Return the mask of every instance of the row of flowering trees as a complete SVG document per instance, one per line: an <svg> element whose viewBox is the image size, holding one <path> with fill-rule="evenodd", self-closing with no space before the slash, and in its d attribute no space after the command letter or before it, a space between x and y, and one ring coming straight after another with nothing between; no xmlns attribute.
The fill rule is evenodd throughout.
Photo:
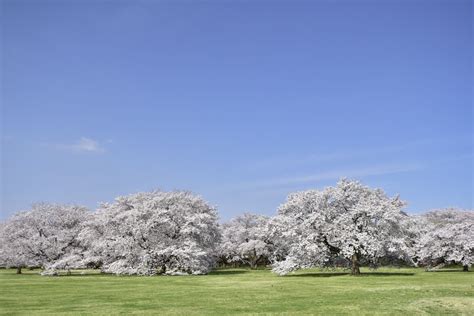
<svg viewBox="0 0 474 316"><path fill-rule="evenodd" d="M429 268L451 263L462 264L466 270L474 263L474 212L451 209L433 211L423 215L411 216L403 211L405 204L397 197L388 197L381 189L372 189L358 182L342 179L335 187L292 193L279 208L275 217L269 217L246 213L224 224L218 224L218 211L201 198L188 192L168 192L156 191L119 197L112 203L103 203L95 213L83 207L51 204L37 204L29 211L21 212L0 224L0 266L16 267L19 274L24 267L42 267L45 275L75 268L99 268L105 273L146 275L165 274L205 274L218 265L246 265L252 267L271 265L274 272L283 275L300 268L342 266L350 269L353 275L359 274L361 265L376 267L382 264L399 263L429 267Z"/></svg>

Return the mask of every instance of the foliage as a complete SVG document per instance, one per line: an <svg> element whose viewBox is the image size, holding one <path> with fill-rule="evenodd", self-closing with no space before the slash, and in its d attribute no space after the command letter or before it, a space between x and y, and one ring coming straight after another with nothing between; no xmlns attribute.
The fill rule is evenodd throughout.
<svg viewBox="0 0 474 316"><path fill-rule="evenodd" d="M128 274L151 275L164 273L169 274L203 274L209 272L214 265L216 248L220 238L217 221L217 211L202 199L187 192L168 192L155 191L118 197L114 203L106 203L101 206L81 234L81 239L86 247L86 263L95 263L101 266L103 271L118 274Z"/></svg>
<svg viewBox="0 0 474 316"><path fill-rule="evenodd" d="M431 267L453 263L462 264L466 271L474 262L474 212L455 209L436 210L420 216L410 216L403 211L405 204L398 196L388 197L381 189L372 189L356 181L342 179L335 187L292 193L280 207L275 217L246 213L219 227L217 210L201 198L188 192L179 191L171 192L153 191L118 197L113 203L103 203L94 214L81 206L41 203L33 205L31 210L18 213L0 224L0 267L26 267L43 267L43 274L55 275L59 269L99 268L106 273L147 275L164 274L205 274L215 267L218 257L222 262L248 265L253 268L271 263L275 272L281 275L303 268L318 267L350 267L353 274L358 274L360 265L375 267L382 265L409 264Z"/></svg>
<svg viewBox="0 0 474 316"><path fill-rule="evenodd" d="M267 225L270 218L266 216L246 213L235 218L229 222L222 225L222 241L220 245L219 252L221 258L228 262L236 262L248 265L254 269L259 263L267 263L271 253L271 246L268 239L267 232Z"/></svg>
<svg viewBox="0 0 474 316"><path fill-rule="evenodd" d="M53 274L56 269L72 268L77 267L82 255L82 250L79 244L78 236L90 214L86 208L80 206L41 203L33 205L31 210L18 213L2 225L0 233L1 245L1 257L5 265L17 267L42 266L45 274Z"/></svg>
<svg viewBox="0 0 474 316"><path fill-rule="evenodd" d="M420 236L415 246L418 259L420 265L430 267L442 264L455 263L459 263L469 268L474 262L474 213L472 212L455 209L445 209L443 210L435 210L421 216L417 219Z"/></svg>
<svg viewBox="0 0 474 316"><path fill-rule="evenodd" d="M401 210L405 204L398 197L390 198L380 189L371 189L357 182L343 179L339 181L336 187L329 187L323 190L312 190L290 194L285 204L281 205L278 211L279 225L281 234L289 244L288 253L284 260L276 262L274 266L274 271L279 274L285 274L297 269L317 266L322 267L326 266L336 257L341 257L352 263L353 274L358 274L361 259L369 263L376 263L379 258L395 253L400 258L407 257L409 242L407 238L407 232L410 225L409 216Z"/></svg>

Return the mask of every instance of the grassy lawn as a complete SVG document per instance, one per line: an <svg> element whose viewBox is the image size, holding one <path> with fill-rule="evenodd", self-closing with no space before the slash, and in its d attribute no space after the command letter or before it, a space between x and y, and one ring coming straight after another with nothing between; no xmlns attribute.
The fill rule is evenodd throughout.
<svg viewBox="0 0 474 316"><path fill-rule="evenodd" d="M121 277L110 275L101 275L92 270L82 276L77 270L72 276L48 277L40 276L37 271L25 270L23 275L16 275L14 270L0 270L0 314L169 314L173 315L228 314L289 314L353 315L366 314L389 315L426 315L430 314L474 315L474 273L449 270L438 272L426 272L421 269L391 269L386 268L375 271L363 270L364 274L359 277L353 277L341 271L304 270L284 277L279 277L266 270L229 269L216 271L206 276L189 276Z"/></svg>

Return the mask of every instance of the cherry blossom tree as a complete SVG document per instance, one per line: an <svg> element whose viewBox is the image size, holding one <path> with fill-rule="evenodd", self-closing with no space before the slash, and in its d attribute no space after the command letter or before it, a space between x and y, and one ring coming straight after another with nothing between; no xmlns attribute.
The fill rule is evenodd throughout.
<svg viewBox="0 0 474 316"><path fill-rule="evenodd" d="M222 225L222 242L220 246L220 255L228 262L233 262L247 264L252 268L256 268L259 263L267 263L268 259L271 254L271 247L268 240L267 231L267 225L270 218L266 216L247 213L233 219L229 222Z"/></svg>
<svg viewBox="0 0 474 316"><path fill-rule="evenodd" d="M317 266L322 267L329 265L336 258L343 258L351 265L351 274L356 275L360 274L360 263L376 264L379 258L389 255L393 255L408 260L409 246L407 232L411 224L409 216L401 210L405 204L398 197L390 198L380 189L371 189L356 181L341 179L335 187L329 187L323 190L312 190L294 193L289 196L286 202L278 210L277 222L283 238L288 241L287 254L284 260L279 261L274 264L274 271L279 274L285 274L297 269Z"/></svg>
<svg viewBox="0 0 474 316"><path fill-rule="evenodd" d="M87 249L84 264L96 264L105 272L119 274L153 275L158 274L205 274L214 266L216 250L220 236L217 220L217 211L201 198L188 192L168 192L155 191L118 197L114 203L106 203L101 206L81 234L81 240Z"/></svg>
<svg viewBox="0 0 474 316"><path fill-rule="evenodd" d="M277 263L281 264L287 257L294 242L287 238L290 236L286 233L287 231L287 223L289 218L284 216L275 216L271 217L266 227L267 242L270 244L271 251L271 255L269 257L269 261L273 264Z"/></svg>
<svg viewBox="0 0 474 316"><path fill-rule="evenodd" d="M0 236L2 243L0 255L3 262L8 266L17 267L17 273L21 273L21 267L34 267L39 266L44 269L43 274L55 274L57 269L69 269L75 267L80 260L82 250L79 245L78 236L82 228L82 224L86 221L90 213L87 208L79 206L42 203L33 205L31 210L18 213L2 224Z"/></svg>
<svg viewBox="0 0 474 316"><path fill-rule="evenodd" d="M0 266L5 268L14 267L16 268L16 273L21 275L23 267L27 267L38 266L38 263L33 260L29 260L29 257L19 249L16 245L16 243L12 242L10 233L12 229L13 223L9 221L0 224Z"/></svg>
<svg viewBox="0 0 474 316"><path fill-rule="evenodd" d="M416 247L419 265L430 267L436 266L440 266L451 263L462 264L464 271L468 271L469 267L474 263L474 212L451 208L450 209L434 210L418 217L419 237Z"/></svg>

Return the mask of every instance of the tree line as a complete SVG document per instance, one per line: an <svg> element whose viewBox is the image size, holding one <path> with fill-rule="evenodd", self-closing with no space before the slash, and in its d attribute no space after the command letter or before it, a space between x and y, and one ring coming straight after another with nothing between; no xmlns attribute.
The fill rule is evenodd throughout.
<svg viewBox="0 0 474 316"><path fill-rule="evenodd" d="M122 275L155 275L206 274L217 266L244 265L251 267L270 266L275 273L284 275L298 269L314 267L345 267L354 275L360 274L360 266L403 265L420 266L429 269L449 264L460 264L466 272L474 262L474 211L451 209L436 210L420 215L410 215L404 211L406 203L397 196L389 197L382 189L372 189L357 181L342 179L335 186L317 190L309 190L290 194L273 217L247 213L219 225L217 209L197 195L183 191L164 192L160 191L144 192L116 198L114 202L102 204L94 213L81 206L44 203L34 204L31 210L20 212L0 223L0 267L16 267L19 274L22 268L41 267L43 275L57 275L61 271L82 268L94 268L106 273Z"/></svg>

